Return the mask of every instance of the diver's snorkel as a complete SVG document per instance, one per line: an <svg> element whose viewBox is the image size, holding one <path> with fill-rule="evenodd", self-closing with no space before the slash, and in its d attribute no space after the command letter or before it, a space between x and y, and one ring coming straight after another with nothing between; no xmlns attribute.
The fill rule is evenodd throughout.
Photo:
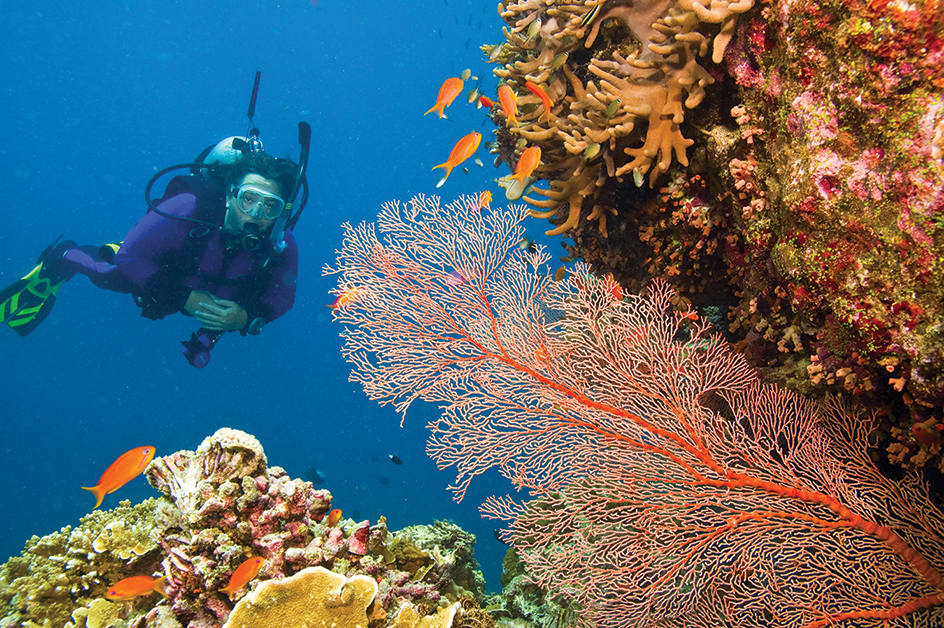
<svg viewBox="0 0 944 628"><path fill-rule="evenodd" d="M298 123L300 151L299 166L292 192L286 199L286 204L281 216L276 221L272 228L270 238L275 255L280 254L287 246L283 238L287 223L292 228L296 223L304 205L293 218L291 214L295 200L304 179L304 174L307 166L310 148L311 128L306 122L302 121Z"/></svg>

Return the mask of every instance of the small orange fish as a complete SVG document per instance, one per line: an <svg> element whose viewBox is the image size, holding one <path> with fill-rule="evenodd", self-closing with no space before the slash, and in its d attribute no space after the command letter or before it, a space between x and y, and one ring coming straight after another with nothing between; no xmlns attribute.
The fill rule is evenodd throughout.
<svg viewBox="0 0 944 628"><path fill-rule="evenodd" d="M104 596L108 599L115 601L127 601L142 596L147 595L155 591L166 597L165 588L165 577L156 578L149 576L132 576L121 580L113 585Z"/></svg>
<svg viewBox="0 0 944 628"><path fill-rule="evenodd" d="M437 183L436 188L441 187L450 174L452 169L472 156L478 147L481 141L481 134L474 131L459 140L453 148L448 159L445 163L434 166L433 171L437 168L443 168L447 171L442 179Z"/></svg>
<svg viewBox="0 0 944 628"><path fill-rule="evenodd" d="M526 88L541 99L547 116L547 121L550 122L551 109L553 104L547 93L538 85L530 81L526 81L525 86Z"/></svg>
<svg viewBox="0 0 944 628"><path fill-rule="evenodd" d="M439 118L445 118L444 109L451 104L458 95L462 92L464 84L460 78L448 78L442 85L439 91L436 103L433 107L428 110L424 115L434 111L438 112Z"/></svg>
<svg viewBox="0 0 944 628"><path fill-rule="evenodd" d="M518 127L517 117L517 96L508 84L503 84L498 90L499 103L507 119L508 124L513 124Z"/></svg>
<svg viewBox="0 0 944 628"><path fill-rule="evenodd" d="M517 180L521 185L525 185L525 179L531 176L536 167L540 164L541 154L541 149L537 146L532 146L525 150L518 160L515 173L511 178Z"/></svg>
<svg viewBox="0 0 944 628"><path fill-rule="evenodd" d="M492 193L488 190L484 190L486 191L481 192L479 196L477 201L477 205L478 209L490 209L490 203L492 200Z"/></svg>
<svg viewBox="0 0 944 628"><path fill-rule="evenodd" d="M479 101L480 105L487 108L492 108L495 104L495 102L489 98L485 96L480 96Z"/></svg>
<svg viewBox="0 0 944 628"><path fill-rule="evenodd" d="M231 577L227 587L220 589L220 592L230 595L243 587L251 581L258 574L264 563L263 557L254 557L246 560L237 568Z"/></svg>
<svg viewBox="0 0 944 628"><path fill-rule="evenodd" d="M342 515L342 509L332 509L329 514L326 521L326 527L335 527L341 519Z"/></svg>
<svg viewBox="0 0 944 628"><path fill-rule="evenodd" d="M933 420L915 423L911 428L916 439L928 448L942 444L942 438L940 433L940 424L934 424Z"/></svg>
<svg viewBox="0 0 944 628"><path fill-rule="evenodd" d="M352 304L357 298L359 291L357 287L351 287L342 292L335 300L332 304L325 304L332 309L342 309Z"/></svg>
<svg viewBox="0 0 944 628"><path fill-rule="evenodd" d="M624 296L621 286L615 279L612 273L609 273L605 278L605 288L610 297L616 301L622 300Z"/></svg>
<svg viewBox="0 0 944 628"><path fill-rule="evenodd" d="M108 467L101 477L97 485L93 487L80 487L93 493L96 499L96 503L93 510L100 506L105 495L115 491L143 472L154 456L155 450L153 446L146 446L133 449L123 454Z"/></svg>

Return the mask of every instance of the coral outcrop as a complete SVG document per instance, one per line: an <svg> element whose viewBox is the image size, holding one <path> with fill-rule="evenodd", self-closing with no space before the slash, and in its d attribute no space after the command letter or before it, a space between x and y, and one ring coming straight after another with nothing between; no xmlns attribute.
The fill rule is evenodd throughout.
<svg viewBox="0 0 944 628"><path fill-rule="evenodd" d="M459 599L481 599L483 579L472 554L475 537L448 523L412 527L400 534L389 534L383 518L376 522L341 520L329 528L325 515L330 508L331 492L289 477L281 467L269 466L261 444L249 434L224 427L203 441L196 451L181 451L154 460L145 473L151 483L165 495L133 507L126 501L113 510L91 512L77 527L30 540L23 554L0 567L0 626L98 628L110 626L202 628L220 628L238 605L272 606L278 585L315 568L321 583L326 577L348 583L343 588L357 593L345 620L355 621L368 607L371 626L449 626ZM111 584L132 575L166 576L166 599L155 594L129 602L111 602L103 598ZM266 559L258 576L231 597L221 592L235 569L250 555ZM324 603L332 624L341 621L330 599ZM273 625L258 619L247 619L245 625Z"/></svg>
<svg viewBox="0 0 944 628"><path fill-rule="evenodd" d="M537 174L551 182L549 190L525 198L543 204L560 232L574 239L565 260L584 258L602 275L612 274L626 290L639 293L656 276L671 281L682 307L690 303L733 341L769 380L810 395L841 394L884 412L886 424L873 435L880 463L938 468L932 480L944 472L944 288L941 261L944 250L944 30L939 3L768 1L754 3L630 3L585 1L572 3L510 2L501 11L508 24L507 42L491 50L500 76L518 89L523 123L519 129L505 127L497 109L499 157L513 164L518 140L540 145L546 160ZM550 124L544 123L543 107L519 86L525 80L546 83L554 105ZM661 82L669 106L657 120L641 114L658 103L649 87Z"/></svg>
<svg viewBox="0 0 944 628"><path fill-rule="evenodd" d="M710 52L713 63L719 63L735 31L738 16L752 7L754 1L646 0L637 4L603 0L523 0L506 4L501 14L510 27L505 30L507 42L491 50L492 58L503 65L494 72L517 92L521 126L505 128L496 108L496 120L502 125L496 150L512 167L517 159L513 151L521 139L541 147L543 162L537 174L550 182L550 190L533 189L545 199L524 197L532 205L546 210L532 215L555 220L557 227L547 233L560 234L577 228L582 219L596 221L602 234L607 234L607 217L617 211L613 198L625 176L640 184L645 174L653 186L675 161L688 166L687 148L693 144L679 129L687 111L699 106L714 78L698 61ZM527 81L543 85L554 105L548 117L539 98L524 87Z"/></svg>

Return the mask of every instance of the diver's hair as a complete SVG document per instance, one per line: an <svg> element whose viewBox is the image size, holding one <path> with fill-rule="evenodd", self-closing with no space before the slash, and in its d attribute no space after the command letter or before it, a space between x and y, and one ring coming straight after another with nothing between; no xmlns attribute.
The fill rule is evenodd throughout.
<svg viewBox="0 0 944 628"><path fill-rule="evenodd" d="M226 175L225 184L227 189L241 181L249 174L257 174L263 177L278 182L280 193L283 197L291 193L297 173L297 166L289 160L275 158L260 152L252 152L238 160Z"/></svg>

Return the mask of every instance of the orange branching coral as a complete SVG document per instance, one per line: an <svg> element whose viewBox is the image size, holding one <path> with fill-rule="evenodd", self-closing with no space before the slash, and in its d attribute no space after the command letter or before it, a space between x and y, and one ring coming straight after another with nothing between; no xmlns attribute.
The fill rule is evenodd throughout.
<svg viewBox="0 0 944 628"><path fill-rule="evenodd" d="M519 127L509 129L512 134L542 148L543 162L536 172L550 182L550 190L535 189L544 199L524 198L532 205L547 211L532 213L543 218L557 217L567 207L566 219L548 234L557 235L577 227L582 216L598 221L601 232L606 236L606 216L615 212L608 187L630 174L639 186L647 173L651 188L674 161L688 166L686 150L693 142L680 133L685 111L699 105L713 79L696 60L709 54L717 64L733 34L738 16L753 6L753 0L643 0L632 4L619 0L523 0L506 4L501 14L511 28L505 30L507 41L491 57L504 64L494 72L516 91L520 110ZM555 105L547 116L539 98L525 89L526 81L542 84Z"/></svg>

